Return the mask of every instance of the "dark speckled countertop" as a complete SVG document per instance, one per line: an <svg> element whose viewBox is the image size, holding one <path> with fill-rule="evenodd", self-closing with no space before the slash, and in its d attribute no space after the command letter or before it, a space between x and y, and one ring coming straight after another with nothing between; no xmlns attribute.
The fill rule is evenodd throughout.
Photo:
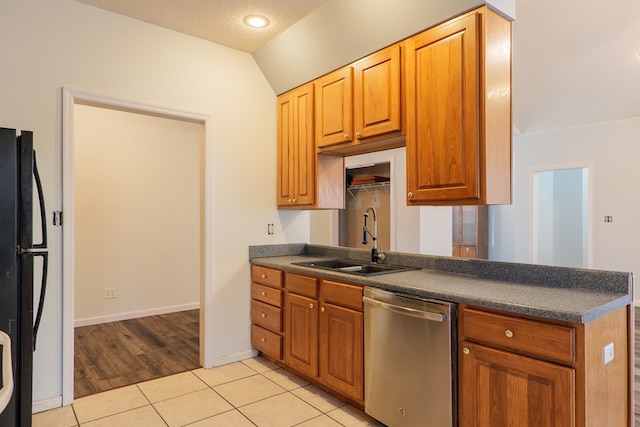
<svg viewBox="0 0 640 427"><path fill-rule="evenodd" d="M296 262L335 258L368 261L370 250L302 244L250 246L249 257L253 264L299 273L335 279L418 296L523 314L578 323L587 323L632 303L632 274L628 273L488 261L484 260L453 258L390 252L383 263L409 266L419 268L414 270L367 277L352 274L319 269L291 264Z"/></svg>

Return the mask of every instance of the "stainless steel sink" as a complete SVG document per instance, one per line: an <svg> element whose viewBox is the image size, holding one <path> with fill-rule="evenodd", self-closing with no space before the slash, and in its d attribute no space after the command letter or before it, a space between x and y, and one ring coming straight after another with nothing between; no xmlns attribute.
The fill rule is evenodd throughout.
<svg viewBox="0 0 640 427"><path fill-rule="evenodd" d="M385 264L373 264L354 260L334 259L329 260L296 262L291 264L297 265L352 274L364 276L371 276L413 270L418 269L413 267L401 266Z"/></svg>

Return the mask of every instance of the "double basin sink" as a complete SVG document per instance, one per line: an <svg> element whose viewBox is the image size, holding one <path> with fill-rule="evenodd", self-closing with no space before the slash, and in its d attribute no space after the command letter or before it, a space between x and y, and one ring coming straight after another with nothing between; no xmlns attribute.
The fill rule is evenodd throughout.
<svg viewBox="0 0 640 427"><path fill-rule="evenodd" d="M330 260L295 262L291 264L333 271L344 273L365 276L370 276L394 273L418 269L414 267L401 266L384 264L376 264L357 261L353 260L335 259Z"/></svg>

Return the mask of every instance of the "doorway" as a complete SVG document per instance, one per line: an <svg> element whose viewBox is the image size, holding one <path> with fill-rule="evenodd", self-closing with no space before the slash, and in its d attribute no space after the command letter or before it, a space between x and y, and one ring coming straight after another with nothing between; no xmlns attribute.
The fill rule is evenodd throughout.
<svg viewBox="0 0 640 427"><path fill-rule="evenodd" d="M592 215L592 168L590 164L584 165L571 165L532 169L532 199L531 262L538 264L582 268L592 267L591 221Z"/></svg>
<svg viewBox="0 0 640 427"><path fill-rule="evenodd" d="M73 401L74 350L73 346L74 328L79 320L82 325L164 313L184 309L200 308L200 364L205 365L207 346L205 339L206 296L207 258L205 253L208 234L205 155L209 142L206 136L207 117L64 90L63 120L64 202L63 298L65 306L63 322L63 405ZM100 110L109 114L135 115L138 119L174 123L196 135L195 157L192 149L190 170L184 173L196 181L195 201L188 202L194 206L183 206L184 201L162 199L161 193L176 183L179 190L182 177L171 177L173 168L155 164L156 170L141 170L149 165L150 154L166 151L161 142L152 136L142 153L136 153L132 146L119 148L118 163L108 166L109 149L117 148L117 135L105 140L101 146L87 150L77 136L85 110ZM164 289L169 293L163 302L158 300L158 286L166 272L147 278L142 271L158 270L157 266L172 263L179 271L170 278L174 285ZM97 267L83 258L91 247L91 242L96 242L97 251L92 255L106 256L100 250L111 249L111 259ZM88 173L74 160L84 152L96 158ZM145 181L160 183L160 201L154 204L148 188L142 185ZM197 240L189 249L175 243L177 236L187 233ZM194 287L183 301L175 293L181 293L182 279L189 281ZM86 304L75 306L74 300L80 294L93 299ZM102 183L119 180L121 185L105 190ZM165 161L180 163L174 154L164 152ZM177 210L184 208L184 213L167 215L173 201ZM184 231L181 216L187 217L190 231ZM92 206L96 208L92 217L83 213ZM104 223L117 224L118 232ZM96 169L107 166L101 175ZM99 235L110 229L109 236ZM86 282L91 282L89 289L85 289ZM95 222L87 225L87 218ZM92 279L91 270L97 270ZM152 212L142 212L148 207ZM154 236L162 239L153 241ZM174 198L180 195L174 191Z"/></svg>

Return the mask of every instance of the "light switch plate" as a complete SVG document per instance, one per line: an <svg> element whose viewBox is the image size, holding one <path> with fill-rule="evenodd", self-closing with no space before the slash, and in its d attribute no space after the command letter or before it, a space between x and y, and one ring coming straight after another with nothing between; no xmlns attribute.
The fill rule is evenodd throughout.
<svg viewBox="0 0 640 427"><path fill-rule="evenodd" d="M615 344L611 343L604 347L604 363L605 365L612 361L614 358L614 345Z"/></svg>

